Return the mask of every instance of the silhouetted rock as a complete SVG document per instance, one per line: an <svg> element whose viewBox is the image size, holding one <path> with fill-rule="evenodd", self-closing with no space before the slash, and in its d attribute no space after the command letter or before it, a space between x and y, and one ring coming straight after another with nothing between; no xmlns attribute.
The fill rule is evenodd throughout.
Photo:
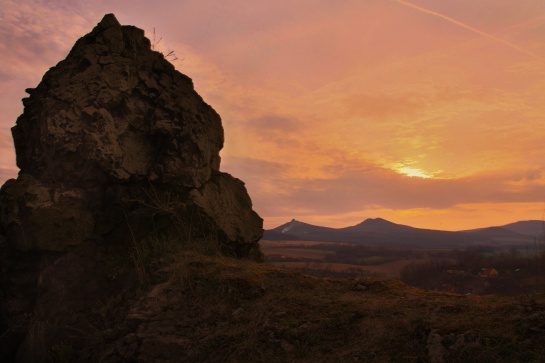
<svg viewBox="0 0 545 363"><path fill-rule="evenodd" d="M66 58L48 71L35 89L26 89L30 96L22 100L25 108L12 130L20 172L18 179L7 181L0 191L0 287L3 291L0 295L0 360L5 357L26 361L43 361L51 342L63 335L62 327L77 323L77 316L108 294L117 292L135 283L135 269L112 261L113 256L124 256L126 260L134 259L141 243L193 244L203 242L215 244L222 253L237 257L250 257L258 247L257 243L263 233L262 220L254 211L243 182L219 170L224 137L220 116L194 91L191 79L175 70L161 53L153 51L142 30L132 26L121 26L112 14L107 14L91 32L78 40ZM30 313L35 314L25 324L13 326L17 318Z"/></svg>
<svg viewBox="0 0 545 363"><path fill-rule="evenodd" d="M223 132L220 117L194 90L191 79L177 71L161 54L150 49L150 42L140 29L130 26L121 27L113 15L106 15L92 32L78 40L66 59L48 71L37 88L27 90L31 96L24 100L25 110L12 130L17 154L17 163L23 173L30 174L43 181L90 187L110 181L120 182L138 179L172 183L196 189L209 180L212 172L219 170L219 152L223 145Z"/></svg>

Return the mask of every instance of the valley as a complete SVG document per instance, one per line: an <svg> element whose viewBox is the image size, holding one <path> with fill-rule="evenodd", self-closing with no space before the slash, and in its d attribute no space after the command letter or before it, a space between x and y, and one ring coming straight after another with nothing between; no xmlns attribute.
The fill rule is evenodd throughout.
<svg viewBox="0 0 545 363"><path fill-rule="evenodd" d="M541 290L545 284L545 250L541 235L542 221L522 221L498 227L489 227L475 230L454 232L447 231L425 230L397 224L381 219L369 219L356 226L338 229L310 225L294 220L286 224L265 232L265 238L260 243L266 262L270 265L322 277L346 277L350 278L373 277L398 279L413 286L429 290L467 294L521 294ZM488 270L496 271L494 276L486 276Z"/></svg>

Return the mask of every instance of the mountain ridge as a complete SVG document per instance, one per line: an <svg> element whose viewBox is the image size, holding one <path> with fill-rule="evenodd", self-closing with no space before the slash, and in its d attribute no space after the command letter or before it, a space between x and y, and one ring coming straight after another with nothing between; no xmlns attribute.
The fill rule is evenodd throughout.
<svg viewBox="0 0 545 363"><path fill-rule="evenodd" d="M382 218L368 218L356 225L339 228L334 228L309 224L294 219L275 228L265 231L263 239L268 240L311 240L315 241L391 245L409 245L413 244L435 246L459 246L479 244L531 244L538 234L538 227L543 225L543 221L535 220L514 222L501 226L494 226L462 231L450 231L420 228L395 223Z"/></svg>

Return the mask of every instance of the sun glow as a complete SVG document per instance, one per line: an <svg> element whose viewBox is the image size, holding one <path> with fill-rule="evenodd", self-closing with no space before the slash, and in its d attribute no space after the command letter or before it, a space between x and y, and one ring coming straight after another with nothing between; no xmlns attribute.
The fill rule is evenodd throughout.
<svg viewBox="0 0 545 363"><path fill-rule="evenodd" d="M404 175L410 177L415 177L425 179L436 178L436 174L441 172L437 171L431 172L418 168L411 166L417 162L412 159L408 159L403 162L390 163L385 165L389 169L396 172L396 173Z"/></svg>
<svg viewBox="0 0 545 363"><path fill-rule="evenodd" d="M433 175L422 170L417 168L413 168L408 166L404 166L396 169L395 171L401 174L411 177L427 178L431 178L434 176Z"/></svg>

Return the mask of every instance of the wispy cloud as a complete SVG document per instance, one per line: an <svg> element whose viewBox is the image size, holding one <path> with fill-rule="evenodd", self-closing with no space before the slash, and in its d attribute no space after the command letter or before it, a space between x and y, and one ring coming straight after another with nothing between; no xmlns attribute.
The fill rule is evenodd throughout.
<svg viewBox="0 0 545 363"><path fill-rule="evenodd" d="M476 28L475 27L445 15L420 6L414 4L403 0L393 0L393 1L421 12L435 16L445 20L453 24L490 39L496 42L504 45L527 55L545 64L545 58L535 53L512 42Z"/></svg>

